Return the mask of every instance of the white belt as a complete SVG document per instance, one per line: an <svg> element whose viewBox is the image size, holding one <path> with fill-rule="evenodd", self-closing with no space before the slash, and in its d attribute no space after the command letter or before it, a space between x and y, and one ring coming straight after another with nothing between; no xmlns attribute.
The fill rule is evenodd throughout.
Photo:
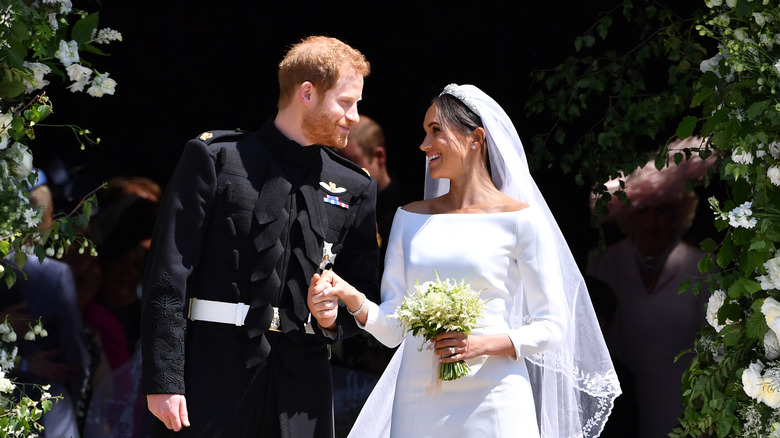
<svg viewBox="0 0 780 438"><path fill-rule="evenodd" d="M239 326L243 326L247 314L251 306L244 303L233 303L191 298L188 317L192 320L232 324ZM280 322L279 309L273 306L273 317L267 330L272 331L280 332ZM310 323L304 323L306 334L315 334Z"/></svg>

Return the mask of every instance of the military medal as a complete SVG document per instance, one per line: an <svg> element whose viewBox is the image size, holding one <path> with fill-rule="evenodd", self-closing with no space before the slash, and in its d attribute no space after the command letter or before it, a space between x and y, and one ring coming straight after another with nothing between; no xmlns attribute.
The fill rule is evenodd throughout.
<svg viewBox="0 0 780 438"><path fill-rule="evenodd" d="M337 254L332 253L333 244L328 242L324 242L323 247L323 254L322 259L319 266L319 271L320 273L326 270L332 269Z"/></svg>
<svg viewBox="0 0 780 438"><path fill-rule="evenodd" d="M330 195L326 195L323 199L324 202L334 205L336 205L345 209L349 209L349 205L345 202L341 200L338 196Z"/></svg>

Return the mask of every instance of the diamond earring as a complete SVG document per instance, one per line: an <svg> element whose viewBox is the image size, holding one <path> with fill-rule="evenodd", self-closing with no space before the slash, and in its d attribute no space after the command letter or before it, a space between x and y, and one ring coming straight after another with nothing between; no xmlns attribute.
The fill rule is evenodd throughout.
<svg viewBox="0 0 780 438"><path fill-rule="evenodd" d="M477 149L477 145L476 144L472 144L471 148L472 150L476 150Z"/></svg>

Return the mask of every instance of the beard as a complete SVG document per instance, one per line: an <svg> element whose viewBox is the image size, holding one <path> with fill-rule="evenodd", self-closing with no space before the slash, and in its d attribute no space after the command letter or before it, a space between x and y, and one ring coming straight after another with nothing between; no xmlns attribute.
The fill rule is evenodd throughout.
<svg viewBox="0 0 780 438"><path fill-rule="evenodd" d="M339 149L343 148L347 145L348 135L340 127L346 125L346 120L342 118L336 121L329 117L326 111L316 109L311 112L307 112L303 117L302 126L303 134L314 144L338 148Z"/></svg>

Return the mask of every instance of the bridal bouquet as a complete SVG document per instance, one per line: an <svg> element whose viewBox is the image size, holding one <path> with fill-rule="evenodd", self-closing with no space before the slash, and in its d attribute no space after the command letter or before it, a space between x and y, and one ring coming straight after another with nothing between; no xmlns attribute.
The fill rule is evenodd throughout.
<svg viewBox="0 0 780 438"><path fill-rule="evenodd" d="M416 282L413 293L407 296L402 303L391 317L397 318L407 333L411 331L413 336L422 333L426 341L430 341L439 334L449 331L457 331L465 333L470 333L472 329L477 327L477 321L484 311L485 301L480 298L480 293L471 289L470 285L465 284L465 280L456 283L448 278L441 281L436 273L436 281ZM461 360L457 362L440 364L439 379L444 380L454 380L467 375L470 369L465 361Z"/></svg>

